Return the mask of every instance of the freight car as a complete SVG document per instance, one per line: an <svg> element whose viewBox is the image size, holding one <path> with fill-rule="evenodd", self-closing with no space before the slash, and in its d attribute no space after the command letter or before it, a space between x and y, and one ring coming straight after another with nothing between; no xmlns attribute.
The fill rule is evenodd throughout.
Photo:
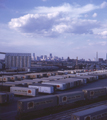
<svg viewBox="0 0 107 120"><path fill-rule="evenodd" d="M40 84L38 84L40 83L31 85L27 86L30 88L34 88L38 89L38 92L41 93L46 93L50 94L55 93L56 87L52 85Z"/></svg>
<svg viewBox="0 0 107 120"><path fill-rule="evenodd" d="M10 92L16 94L14 95L18 95L31 96L37 96L38 94L38 89L29 88L25 87L10 87Z"/></svg>
<svg viewBox="0 0 107 120"><path fill-rule="evenodd" d="M1 76L0 78L0 82L2 82L3 81Z"/></svg>
<svg viewBox="0 0 107 120"><path fill-rule="evenodd" d="M16 77L16 80L21 80L26 79L26 76L24 75L12 75Z"/></svg>
<svg viewBox="0 0 107 120"><path fill-rule="evenodd" d="M63 90L67 89L67 85L65 81L65 83L60 81L51 81L47 82L42 82L42 84L53 85L55 85L57 90Z"/></svg>
<svg viewBox="0 0 107 120"><path fill-rule="evenodd" d="M100 106L99 106L87 109L77 112L72 113L71 116L71 120L107 120L107 105L102 105Z"/></svg>

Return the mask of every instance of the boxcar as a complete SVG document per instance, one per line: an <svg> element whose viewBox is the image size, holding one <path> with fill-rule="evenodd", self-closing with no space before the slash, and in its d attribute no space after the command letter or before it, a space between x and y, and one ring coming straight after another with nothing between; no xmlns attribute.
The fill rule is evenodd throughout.
<svg viewBox="0 0 107 120"><path fill-rule="evenodd" d="M7 101L7 94L5 93L0 93L0 104L6 103Z"/></svg>
<svg viewBox="0 0 107 120"><path fill-rule="evenodd" d="M84 97L87 99L92 99L97 98L102 96L106 96L106 88L102 87L95 87L97 88L93 88L82 90L84 93Z"/></svg>
<svg viewBox="0 0 107 120"><path fill-rule="evenodd" d="M29 84L33 84L36 83L32 80L23 80L21 81L15 81L15 83L19 83L19 84L23 83L24 84L25 83L29 85Z"/></svg>
<svg viewBox="0 0 107 120"><path fill-rule="evenodd" d="M75 92L71 92L60 94L57 95L58 99L59 106L60 105L69 104L71 103L75 103L75 102L84 100L84 93L81 91L77 91Z"/></svg>
<svg viewBox="0 0 107 120"><path fill-rule="evenodd" d="M40 84L39 83L37 84L27 86L30 88L37 88L38 90L38 92L43 93L49 93L50 94L55 93L55 89L56 87L52 85Z"/></svg>
<svg viewBox="0 0 107 120"><path fill-rule="evenodd" d="M24 75L12 75L15 76L17 80L21 80L26 79L26 76Z"/></svg>
<svg viewBox="0 0 107 120"><path fill-rule="evenodd" d="M1 76L0 78L0 82L4 81L3 80Z"/></svg>
<svg viewBox="0 0 107 120"><path fill-rule="evenodd" d="M69 80L73 82L74 82L74 87L80 86L82 84L81 79L77 78L67 78L67 80Z"/></svg>
<svg viewBox="0 0 107 120"><path fill-rule="evenodd" d="M10 80L10 81L14 81L18 78L15 76L8 76Z"/></svg>
<svg viewBox="0 0 107 120"><path fill-rule="evenodd" d="M36 111L39 112L37 111L42 110L46 108L51 108L57 106L57 96L53 95L48 95L50 96L44 96L32 98L25 99L19 100L17 106L18 110L19 111L17 112L24 113L32 111Z"/></svg>
<svg viewBox="0 0 107 120"><path fill-rule="evenodd" d="M47 78L51 80L54 79L52 80L57 80L64 79L64 76L58 75L54 76L51 76Z"/></svg>
<svg viewBox="0 0 107 120"><path fill-rule="evenodd" d="M71 116L71 120L107 120L107 105L102 105L100 106L99 106L87 109L77 112L72 113Z"/></svg>
<svg viewBox="0 0 107 120"><path fill-rule="evenodd" d="M61 79L63 80L59 80L59 82L63 82L66 83L67 89L70 89L71 87L71 82L66 80L67 79Z"/></svg>
<svg viewBox="0 0 107 120"><path fill-rule="evenodd" d="M10 81L10 77L6 76L3 76L2 79L4 82Z"/></svg>
<svg viewBox="0 0 107 120"><path fill-rule="evenodd" d="M15 94L16 95L30 96L37 96L38 94L38 89L29 88L25 87L10 87L10 92Z"/></svg>
<svg viewBox="0 0 107 120"><path fill-rule="evenodd" d="M83 79L82 84L86 84L88 81L89 77L87 76L74 76L76 77L72 77L77 79L80 78L78 79Z"/></svg>
<svg viewBox="0 0 107 120"><path fill-rule="evenodd" d="M20 83L12 82L7 82L3 83L3 85L7 85L14 86L19 84Z"/></svg>
<svg viewBox="0 0 107 120"><path fill-rule="evenodd" d="M48 82L42 82L42 84L55 85L57 87L55 88L59 90L63 90L67 89L67 87L66 83L58 81L52 81Z"/></svg>

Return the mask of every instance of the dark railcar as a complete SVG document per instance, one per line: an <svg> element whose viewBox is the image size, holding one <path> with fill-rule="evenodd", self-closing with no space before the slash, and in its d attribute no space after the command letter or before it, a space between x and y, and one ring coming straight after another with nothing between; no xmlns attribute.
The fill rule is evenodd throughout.
<svg viewBox="0 0 107 120"><path fill-rule="evenodd" d="M57 95L58 99L58 101L59 105L63 105L77 102L78 101L83 101L84 99L84 93L81 91L75 91L77 92L73 92L65 93Z"/></svg>
<svg viewBox="0 0 107 120"><path fill-rule="evenodd" d="M26 113L31 111L35 111L39 112L37 111L42 110L46 108L51 108L57 106L57 96L53 95L48 95L50 96L45 96L32 98L24 99L18 101L18 106L17 104L18 108L18 112L22 113Z"/></svg>
<svg viewBox="0 0 107 120"><path fill-rule="evenodd" d="M82 90L84 93L84 97L89 100L97 98L104 96L106 96L106 88L102 87L96 87L98 88L93 88Z"/></svg>
<svg viewBox="0 0 107 120"><path fill-rule="evenodd" d="M107 105L102 105L100 106L99 106L87 109L77 112L72 113L71 116L71 120L107 120Z"/></svg>

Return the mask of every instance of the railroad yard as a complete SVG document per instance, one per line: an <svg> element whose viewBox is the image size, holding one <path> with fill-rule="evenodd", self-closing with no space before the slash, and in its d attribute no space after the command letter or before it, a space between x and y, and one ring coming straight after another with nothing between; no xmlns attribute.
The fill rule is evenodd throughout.
<svg viewBox="0 0 107 120"><path fill-rule="evenodd" d="M14 120L16 119L21 120L25 119L40 120L44 119L47 120L51 119L60 120L70 120L72 114L72 120L82 120L84 116L85 116L86 120L91 120L93 117L93 120L97 120L97 110L93 116L91 113L83 116L81 118L81 111L80 113L76 112L79 111L90 109L96 107L101 106L101 110L105 111L107 112L104 108L105 108L105 104L107 103L107 72L106 70L102 70L89 72L85 72L82 70L77 70L73 71L68 70L64 71L51 72L43 73L34 73L24 74L4 75L0 77L0 119L3 120L9 120L7 119ZM99 119L103 118L106 119L106 114L101 113ZM98 111L98 112L102 112L103 111Z"/></svg>

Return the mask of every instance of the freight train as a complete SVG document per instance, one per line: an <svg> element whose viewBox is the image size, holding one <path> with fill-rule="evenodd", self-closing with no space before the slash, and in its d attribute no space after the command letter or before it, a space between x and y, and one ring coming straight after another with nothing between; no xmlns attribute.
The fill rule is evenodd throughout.
<svg viewBox="0 0 107 120"><path fill-rule="evenodd" d="M94 88L86 89L81 91L71 92L63 93L54 95L50 95L37 97L25 99L19 100L17 106L18 116L20 117L25 116L34 112L35 115L41 114L47 111L49 113L55 111L59 112L61 110L65 110L69 108L71 109L72 108L75 106L77 107L83 105L84 105L95 102L100 100L104 100L107 99L107 88L105 87L96 87L98 88Z"/></svg>

